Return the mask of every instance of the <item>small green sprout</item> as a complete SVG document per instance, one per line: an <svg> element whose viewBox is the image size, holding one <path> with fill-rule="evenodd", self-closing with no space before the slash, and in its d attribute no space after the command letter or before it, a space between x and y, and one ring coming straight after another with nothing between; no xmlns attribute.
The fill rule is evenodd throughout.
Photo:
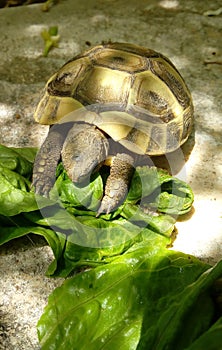
<svg viewBox="0 0 222 350"><path fill-rule="evenodd" d="M52 6L56 5L59 1L60 0L48 0L44 2L42 6L42 11L44 12L48 12Z"/></svg>
<svg viewBox="0 0 222 350"><path fill-rule="evenodd" d="M46 57L47 57L50 50L54 47L58 47L58 44L60 37L58 34L58 28L57 26L53 26L48 29L49 30L44 29L41 33L41 35L45 43L44 49L43 52L43 56Z"/></svg>

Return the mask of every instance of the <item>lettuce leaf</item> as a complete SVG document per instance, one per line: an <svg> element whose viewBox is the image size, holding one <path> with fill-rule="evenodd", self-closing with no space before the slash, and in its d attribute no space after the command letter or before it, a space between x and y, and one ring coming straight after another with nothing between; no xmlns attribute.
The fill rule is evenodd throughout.
<svg viewBox="0 0 222 350"><path fill-rule="evenodd" d="M193 194L191 189L186 183L171 176L161 169L142 167L137 167L125 202L113 213L96 218L96 211L103 193L103 174L98 173L92 176L91 182L85 186L75 186L69 179L61 164L58 166L56 183L48 199L35 195L31 187L32 170L36 149L16 149L0 146L0 245L31 232L44 237L54 253L55 259L48 268L47 275L67 277L75 271L79 272L86 268L94 268L77 274L67 280L50 295L48 304L38 324L38 335L43 349L91 349L110 349L143 350L180 349L195 350L205 348L208 344L210 349L222 348L221 335L221 315L216 312L211 293L212 283L222 275L222 261L212 268L195 258L166 248L172 243L176 218L192 209Z"/></svg>
<svg viewBox="0 0 222 350"><path fill-rule="evenodd" d="M30 232L43 235L51 247L55 256L55 260L46 273L55 276L67 276L75 270L86 266L90 267L109 262L115 257L125 252L136 243L144 241L148 243L153 240L153 235L160 235L159 240L165 246L171 244L174 233L175 217L191 209L193 199L193 193L189 186L183 182L172 177L163 170L152 167L137 167L133 177L128 195L124 203L113 213L96 218L96 212L103 194L103 172L94 174L91 179L90 183L83 186L73 184L60 163L57 169L57 179L48 199L35 195L31 187L32 170L36 149L16 149L0 146L0 204L1 226L0 244L24 235Z"/></svg>
<svg viewBox="0 0 222 350"><path fill-rule="evenodd" d="M0 214L7 216L13 216L18 214L22 212L30 211L38 209L38 206L36 202L34 193L30 192L30 182L32 171L32 162L34 158L34 154L36 153L36 149L29 149L25 150L17 149L17 150L0 145Z"/></svg>
<svg viewBox="0 0 222 350"><path fill-rule="evenodd" d="M136 204L140 203L142 207L148 207L154 211L176 215L182 215L190 211L194 198L192 190L188 184L176 178L169 175L165 170L154 167L138 166L133 176L128 194L125 203ZM55 190L52 193L51 198L55 199L59 198L65 207L73 206L76 207L84 207L95 211L99 208L100 201L103 195L103 183L102 176L98 173L92 176L91 182L87 186L83 187L73 184L60 164L58 168L60 172L56 182ZM109 219L120 214L124 206L120 206L116 211L110 215L103 215L103 219Z"/></svg>
<svg viewBox="0 0 222 350"><path fill-rule="evenodd" d="M190 346L185 350L197 350L204 349L217 350L221 348L222 346L222 317L221 317L204 333Z"/></svg>
<svg viewBox="0 0 222 350"><path fill-rule="evenodd" d="M215 307L209 291L213 281L222 275L222 262L213 268L190 256L165 249L154 240L152 245L134 246L121 256L116 258L113 262L79 274L67 280L50 295L48 304L38 323L38 334L42 350L49 349L71 349L91 350L102 349L142 350L183 349L201 349L206 347L189 347L199 338L197 344L204 344L200 337L207 337L205 333L214 322L215 312ZM222 347L222 337L217 336L216 341L211 336L212 344ZM220 322L211 329L218 332L221 326Z"/></svg>
<svg viewBox="0 0 222 350"><path fill-rule="evenodd" d="M25 176L30 177L32 173L32 165L34 161L37 149L35 148L12 148L1 145L0 146L0 165L5 168L7 168L18 173L19 174Z"/></svg>
<svg viewBox="0 0 222 350"><path fill-rule="evenodd" d="M137 203L139 201L141 201L143 206L147 206L160 212L165 213L176 215L182 215L190 211L191 207L190 204L193 203L194 198L193 193L190 187L185 182L178 179L169 175L165 170L152 167L149 168L145 166L141 167L139 165L136 169L130 188L126 201Z"/></svg>

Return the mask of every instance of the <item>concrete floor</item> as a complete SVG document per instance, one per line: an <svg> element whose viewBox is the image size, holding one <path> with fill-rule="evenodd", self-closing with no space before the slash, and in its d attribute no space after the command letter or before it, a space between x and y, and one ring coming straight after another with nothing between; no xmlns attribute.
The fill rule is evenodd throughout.
<svg viewBox="0 0 222 350"><path fill-rule="evenodd" d="M10 146L40 146L47 132L47 128L34 123L32 115L42 87L53 72L74 55L104 40L131 42L152 48L163 53L173 61L182 74L192 93L195 109L195 137L191 138L192 150L185 148L186 164L179 167L178 176L188 182L192 187L195 195L194 210L190 216L177 223L179 233L173 248L196 256L212 264L221 259L222 255L222 121L222 86L221 82L222 64L222 23L220 9L222 1L174 0L152 1L122 0L62 0L48 12L41 12L41 5L32 5L24 7L0 9L0 35L1 49L0 72L0 143ZM0 349L15 350L24 350L39 349L36 333L36 323L41 314L49 294L61 281L48 279L43 275L52 257L50 250L41 239L25 237L0 248ZM47 58L42 57L43 46L40 31L53 25L58 25L60 37L59 47L52 50ZM170 164L174 165L174 159L170 159Z"/></svg>

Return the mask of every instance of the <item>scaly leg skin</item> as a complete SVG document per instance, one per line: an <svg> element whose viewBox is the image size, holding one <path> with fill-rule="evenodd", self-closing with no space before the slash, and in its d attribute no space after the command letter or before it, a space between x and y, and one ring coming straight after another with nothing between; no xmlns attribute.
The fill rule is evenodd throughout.
<svg viewBox="0 0 222 350"><path fill-rule="evenodd" d="M54 125L50 130L35 159L33 170L33 175L32 184L35 189L35 193L48 197L49 193L55 182L56 176L56 170L61 154L61 150L67 133L71 126L68 122L67 124Z"/></svg>
<svg viewBox="0 0 222 350"><path fill-rule="evenodd" d="M62 151L62 161L65 168L70 179L75 183L82 183L88 181L89 183L91 173L100 167L107 157L109 148L109 143L107 139L104 135L96 126L85 123L74 124L74 125L70 130L64 143Z"/></svg>
<svg viewBox="0 0 222 350"><path fill-rule="evenodd" d="M107 179L105 187L105 195L102 200L100 207L97 213L97 218L100 214L104 213L108 214L117 208L125 199L127 195L129 186L132 176L134 168L133 165L135 160L130 155L123 153L119 153L113 158L112 163L110 169L110 174Z"/></svg>

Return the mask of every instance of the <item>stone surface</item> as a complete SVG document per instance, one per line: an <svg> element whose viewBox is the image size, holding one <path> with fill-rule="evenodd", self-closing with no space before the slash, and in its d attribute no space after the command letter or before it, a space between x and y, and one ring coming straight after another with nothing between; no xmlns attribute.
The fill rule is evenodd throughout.
<svg viewBox="0 0 222 350"><path fill-rule="evenodd" d="M178 1L174 0L153 1L121 0L74 0L62 0L47 13L41 11L41 5L0 9L0 35L1 49L0 72L0 143L10 146L40 146L47 132L48 127L37 125L33 120L33 113L40 91L51 74L65 62L81 51L104 40L125 41L145 46L161 52L170 58L180 71L192 92L195 109L195 133L189 142L192 147L185 148L186 165L178 165L178 176L186 181L192 186L195 196L193 213L176 224L179 232L173 248L194 255L213 264L222 257L222 184L222 87L221 83L222 63L222 44L221 37L222 27L221 14L217 16L215 11L221 7L221 1L202 2L197 0ZM47 279L44 275L52 255L50 250L42 240L30 240L26 237L6 245L0 248L0 349L26 350L39 349L36 332L36 323L41 314L49 293L62 281ZM43 42L40 34L43 29L57 24L61 38L59 47L52 50L47 58L42 56ZM175 158L170 159L170 163L176 170Z"/></svg>

